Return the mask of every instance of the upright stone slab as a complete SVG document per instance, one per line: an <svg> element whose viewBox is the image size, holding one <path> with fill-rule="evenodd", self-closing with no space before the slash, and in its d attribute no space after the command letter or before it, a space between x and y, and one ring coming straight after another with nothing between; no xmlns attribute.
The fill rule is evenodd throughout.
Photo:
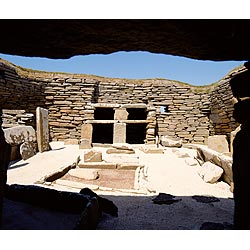
<svg viewBox="0 0 250 250"><path fill-rule="evenodd" d="M40 152L48 151L50 149L49 140L49 135L48 116L48 110L47 110L43 108L37 107L36 112L37 133L37 141L39 153Z"/></svg>
<svg viewBox="0 0 250 250"><path fill-rule="evenodd" d="M16 146L21 144L25 142L36 142L36 134L35 129L31 126L15 126L15 127L4 129L3 129L6 142L12 146Z"/></svg>
<svg viewBox="0 0 250 250"><path fill-rule="evenodd" d="M126 109L116 109L115 112L114 116L114 120L127 120L128 116L128 111L127 113Z"/></svg>
<svg viewBox="0 0 250 250"><path fill-rule="evenodd" d="M113 139L113 143L125 143L126 141L126 123L115 123L114 126Z"/></svg>
<svg viewBox="0 0 250 250"><path fill-rule="evenodd" d="M229 151L229 146L226 137L226 135L215 135L213 136L209 136L207 139L208 148L212 149L220 153L228 153Z"/></svg>
<svg viewBox="0 0 250 250"><path fill-rule="evenodd" d="M79 148L82 149L88 149L92 148L92 138L93 128L92 124L83 124L81 130L81 138Z"/></svg>

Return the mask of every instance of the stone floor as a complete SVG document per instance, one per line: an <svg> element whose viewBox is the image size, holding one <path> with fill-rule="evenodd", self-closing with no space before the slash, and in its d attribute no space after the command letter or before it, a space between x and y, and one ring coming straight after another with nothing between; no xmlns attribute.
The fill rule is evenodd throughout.
<svg viewBox="0 0 250 250"><path fill-rule="evenodd" d="M104 214L98 226L98 230L149 230L153 229L174 230L197 230L201 228L204 223L220 223L220 225L232 225L233 221L233 212L234 206L233 195L230 191L229 185L220 181L215 184L205 183L197 173L197 169L200 165L194 166L187 165L187 159L192 159L197 151L184 148L176 149L164 148L162 153L149 154L139 150L140 145L134 146L137 155L139 156L139 164L145 165L145 178L140 190L131 192L123 182L122 178L116 179L121 185L118 189L100 185L82 184L72 180L67 183L74 183L74 186L68 185L61 185L57 183L45 183L45 186L55 189L65 191L79 192L84 186L88 186L99 195L109 199L115 203L119 210L117 218ZM35 156L25 161L19 161L9 167L8 174L8 184L18 183L19 184L33 184L52 173L68 166L77 161L79 156L82 157L84 150L79 150L78 146L66 145L57 142L52 144L52 150ZM153 203L152 199L156 197L160 193L165 193L173 195L180 199L179 202L169 205L165 204L161 205ZM196 195L207 197L216 197L220 200L217 202L205 203L199 202L192 197ZM20 211L27 211L27 208L21 208ZM65 176L59 180L63 181L68 176ZM104 152L106 149L97 148ZM29 217L29 212L25 214ZM24 216L19 215L19 219ZM13 228L10 224L8 228ZM226 230L231 227L225 227Z"/></svg>

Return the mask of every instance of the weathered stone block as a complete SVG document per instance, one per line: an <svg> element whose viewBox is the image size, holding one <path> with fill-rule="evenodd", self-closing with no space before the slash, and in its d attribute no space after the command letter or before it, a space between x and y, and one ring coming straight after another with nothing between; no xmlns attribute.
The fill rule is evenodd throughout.
<svg viewBox="0 0 250 250"><path fill-rule="evenodd" d="M81 130L81 139L86 139L91 141L89 142L92 142L92 138L93 128L92 124L83 124Z"/></svg>
<svg viewBox="0 0 250 250"><path fill-rule="evenodd" d="M128 116L128 111L127 113L126 109L116 109L115 112L114 116L114 120L127 120Z"/></svg>
<svg viewBox="0 0 250 250"><path fill-rule="evenodd" d="M90 140L88 139L82 139L80 140L79 149L91 149L92 148L92 144Z"/></svg>
<svg viewBox="0 0 250 250"><path fill-rule="evenodd" d="M140 147L140 150L147 154L163 154L164 152L165 151L161 148L154 148L144 147Z"/></svg>
<svg viewBox="0 0 250 250"><path fill-rule="evenodd" d="M226 135L216 135L212 136L209 136L207 139L207 143L208 147L218 152L223 153L227 153L229 152L229 148L227 140Z"/></svg>
<svg viewBox="0 0 250 250"><path fill-rule="evenodd" d="M181 147L182 145L182 140L178 138L171 138L168 136L161 136L161 137L160 141L162 146L169 147Z"/></svg>
<svg viewBox="0 0 250 250"><path fill-rule="evenodd" d="M48 110L38 107L37 106L36 112L36 116L37 122L36 120L37 128L37 139L39 153L40 152L48 151L50 149L49 140L49 135L48 116Z"/></svg>
<svg viewBox="0 0 250 250"><path fill-rule="evenodd" d="M223 180L230 185L232 185L233 181L232 162L232 157L224 155L223 154L213 150L205 147L205 146L198 145L197 148L198 157L205 162L208 161L209 161L221 167L224 171L222 177Z"/></svg>
<svg viewBox="0 0 250 250"><path fill-rule="evenodd" d="M77 169L73 169L69 170L68 174L74 177L75 177L87 180L96 180L99 176L98 171L94 169L90 169L76 168Z"/></svg>
<svg viewBox="0 0 250 250"><path fill-rule="evenodd" d="M84 153L84 162L102 162L102 152L100 152L95 150L91 150L89 151Z"/></svg>
<svg viewBox="0 0 250 250"><path fill-rule="evenodd" d="M86 168L103 169L115 169L117 168L117 164L115 163L99 162L91 162L85 163L85 162L81 160L78 164L78 167L81 168Z"/></svg>
<svg viewBox="0 0 250 250"><path fill-rule="evenodd" d="M205 162L199 169L198 173L205 182L210 183L216 183L222 175L223 173L223 169L220 167L210 162Z"/></svg>
<svg viewBox="0 0 250 250"><path fill-rule="evenodd" d="M232 155L233 153L233 142L236 135L240 130L241 128L241 126L238 126L235 130L230 133L230 151Z"/></svg>
<svg viewBox="0 0 250 250"><path fill-rule="evenodd" d="M119 149L114 148L110 149L107 149L106 153L109 154L133 154L136 152L132 149L133 150L123 149Z"/></svg>
<svg viewBox="0 0 250 250"><path fill-rule="evenodd" d="M139 166L139 168L143 167L142 165L127 163L121 163L117 164L117 169L122 170L136 170Z"/></svg>
<svg viewBox="0 0 250 250"><path fill-rule="evenodd" d="M124 123L115 123L114 126L113 139L113 143L125 143L126 141L126 124Z"/></svg>
<svg viewBox="0 0 250 250"><path fill-rule="evenodd" d="M133 150L133 149L130 144L126 143L116 143L112 144L112 147L118 149Z"/></svg>
<svg viewBox="0 0 250 250"><path fill-rule="evenodd" d="M36 133L33 127L31 126L15 126L17 127L8 128L3 130L4 132L4 136L7 143L13 146L19 145L24 142L36 142Z"/></svg>
<svg viewBox="0 0 250 250"><path fill-rule="evenodd" d="M20 154L23 160L27 160L28 159L36 154L36 145L32 142L23 142L25 143L21 144L20 149Z"/></svg>
<svg viewBox="0 0 250 250"><path fill-rule="evenodd" d="M197 160L193 158L186 158L185 161L187 165L192 166L197 166L199 164Z"/></svg>

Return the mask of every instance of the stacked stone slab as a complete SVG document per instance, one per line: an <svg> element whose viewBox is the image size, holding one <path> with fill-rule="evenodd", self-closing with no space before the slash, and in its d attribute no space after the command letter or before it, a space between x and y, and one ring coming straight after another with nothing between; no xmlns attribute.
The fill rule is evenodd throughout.
<svg viewBox="0 0 250 250"><path fill-rule="evenodd" d="M5 109L1 112L3 112L2 118L4 123L2 125L3 128L7 128L16 126L20 125L29 126L34 126L34 122L35 118L34 114L30 113L26 113L25 110L11 110Z"/></svg>
<svg viewBox="0 0 250 250"><path fill-rule="evenodd" d="M14 65L6 61L0 59L0 71L2 72L0 76L0 96L1 94L0 106L2 113L2 117L3 121L2 126L3 128L7 128L19 125L24 125L31 126L35 127L35 122L36 106L44 106L45 101L44 96L44 84L37 78L33 76L28 77L30 71L25 71Z"/></svg>

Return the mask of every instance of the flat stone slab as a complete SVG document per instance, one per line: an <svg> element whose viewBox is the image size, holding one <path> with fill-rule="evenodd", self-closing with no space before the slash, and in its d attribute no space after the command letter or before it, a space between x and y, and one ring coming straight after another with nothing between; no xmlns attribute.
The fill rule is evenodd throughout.
<svg viewBox="0 0 250 250"><path fill-rule="evenodd" d="M132 164L126 163L128 164L124 163L119 163L121 164L117 164L117 169L126 170L136 170L139 166L140 168L144 166L142 165L136 164Z"/></svg>
<svg viewBox="0 0 250 250"><path fill-rule="evenodd" d="M123 149L111 148L113 149L107 149L106 153L109 154L135 154L135 151L132 149L133 150Z"/></svg>
<svg viewBox="0 0 250 250"><path fill-rule="evenodd" d="M104 169L115 169L117 168L117 164L115 163L99 162L91 162L85 163L85 162L81 160L78 164L78 167L81 168L87 168Z"/></svg>
<svg viewBox="0 0 250 250"><path fill-rule="evenodd" d="M97 190L112 191L117 188L126 189L132 189L134 188L135 176L135 170L110 169L94 169L97 170L99 174L99 178L95 180L86 180L77 178L72 176L68 174L64 175L60 180L63 180L72 181L73 183L66 183L67 185L70 184L72 188L74 184L74 188L79 188L79 186L75 187L74 182L80 183L81 183L87 187L87 186L92 185L96 185L100 188Z"/></svg>
<svg viewBox="0 0 250 250"><path fill-rule="evenodd" d="M128 154L130 155L124 154L105 154L103 155L103 159L105 162L112 163L118 163L116 164L121 163L121 164L124 163L128 163L139 164L139 157L133 154Z"/></svg>
<svg viewBox="0 0 250 250"><path fill-rule="evenodd" d="M118 149L133 150L132 146L128 143L115 143L111 145L113 146L111 147Z"/></svg>
<svg viewBox="0 0 250 250"><path fill-rule="evenodd" d="M141 147L140 150L147 154L163 154L164 152L164 150L160 148L151 148Z"/></svg>
<svg viewBox="0 0 250 250"><path fill-rule="evenodd" d="M62 170L62 169L77 163L79 158L80 152L77 145L69 145L65 146L63 142L51 142L50 145L52 150L41 153L38 153L32 157L26 160L22 160L14 163L9 166L7 177L7 184L31 184L39 182L44 179L45 176L49 176L52 174Z"/></svg>
<svg viewBox="0 0 250 250"><path fill-rule="evenodd" d="M98 171L94 169L83 169L75 168L77 169L73 169L69 170L68 174L75 177L88 180L96 180L99 176Z"/></svg>

